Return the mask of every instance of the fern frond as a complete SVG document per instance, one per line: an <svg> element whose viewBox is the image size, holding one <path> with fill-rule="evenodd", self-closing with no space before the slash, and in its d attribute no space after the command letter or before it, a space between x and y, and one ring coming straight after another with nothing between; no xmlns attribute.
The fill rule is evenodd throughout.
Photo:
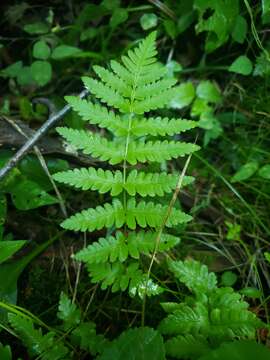
<svg viewBox="0 0 270 360"><path fill-rule="evenodd" d="M32 322L30 320L15 314L9 314L9 321L12 327L19 336L22 341L27 348L30 354L34 356L38 356L42 360L62 360L66 359L69 352L60 339L55 339L56 334L53 331L43 335L41 329L35 329Z"/></svg>
<svg viewBox="0 0 270 360"><path fill-rule="evenodd" d="M142 298L146 291L146 295L150 296L159 294L164 290L158 286L159 285L154 284L152 280L147 278L146 274L143 274L142 270L139 269L138 263L132 263L126 267L121 262L115 262L112 264L105 263L101 264L86 264L93 283L101 283L101 288L106 289L110 286L112 286L112 292L123 291L129 289L130 296L134 296L137 294Z"/></svg>
<svg viewBox="0 0 270 360"><path fill-rule="evenodd" d="M109 170L104 170L100 168L96 169L91 167L89 168L83 168L59 172L53 175L53 177L56 181L73 186L77 188L81 188L83 190L97 190L101 193L105 193L110 191L111 196L115 196L122 192L123 188L123 176L121 172L117 169L114 173Z"/></svg>
<svg viewBox="0 0 270 360"><path fill-rule="evenodd" d="M59 301L57 317L61 320L63 321L63 327L65 331L70 330L70 329L75 327L80 323L81 319L81 314L80 309L78 309L76 305L71 301L65 293L61 292Z"/></svg>
<svg viewBox="0 0 270 360"><path fill-rule="evenodd" d="M193 260L187 260L183 261L169 261L169 268L175 275L178 280L182 282L192 291L196 293L200 293L207 294L211 292L216 289L217 285L217 281L216 277L214 273L209 273L206 265L204 265L197 261Z"/></svg>
<svg viewBox="0 0 270 360"><path fill-rule="evenodd" d="M95 72L104 83L116 92L120 92L121 96L129 97L131 93L132 89L122 78L116 75L110 71L100 66L93 66L93 68Z"/></svg>
<svg viewBox="0 0 270 360"><path fill-rule="evenodd" d="M146 98L140 101L136 100L132 106L132 111L136 114L143 114L152 110L163 108L164 108L164 106L168 104L175 95L176 93L176 88L170 88L166 90L164 90L164 91L152 96Z"/></svg>
<svg viewBox="0 0 270 360"><path fill-rule="evenodd" d="M144 197L145 196L156 196L154 195L162 196L166 193L170 193L176 187L177 181L179 176L174 174L168 174L164 172L160 173L149 173L139 172L136 170L132 170L129 174L126 181L124 185L125 190L127 191L129 195L133 196L137 193ZM183 187L189 184L193 181L194 177L185 176L183 180Z"/></svg>
<svg viewBox="0 0 270 360"><path fill-rule="evenodd" d="M171 335L183 335L187 333L197 334L201 333L205 334L209 329L208 310L202 303L197 303L194 308L189 307L188 305L184 304L172 313L162 320L159 326L159 330L162 334Z"/></svg>
<svg viewBox="0 0 270 360"><path fill-rule="evenodd" d="M160 135L161 136L172 135L192 129L197 126L197 122L192 120L161 118L161 117L145 119L147 118L138 119L134 117L130 130L128 121L126 121L112 111L108 111L108 109L98 104L94 104L84 99L81 99L75 96L66 96L65 100L71 105L72 109L78 113L84 121L87 121L93 125L97 125L101 128L105 128L112 132L115 136L127 136L129 130L131 135L138 136L144 136L149 135L156 136Z"/></svg>
<svg viewBox="0 0 270 360"><path fill-rule="evenodd" d="M103 102L110 106L113 106L118 109L122 112L128 112L129 108L129 101L125 99L124 98L124 97L117 92L111 88L107 86L100 81L87 77L82 77L82 80L86 88L87 89Z"/></svg>
<svg viewBox="0 0 270 360"><path fill-rule="evenodd" d="M140 227L144 228L148 226L156 228L160 226L164 220L167 212L168 207L157 204L150 202L140 201L137 205L135 201L132 197L127 203L126 222L127 226L131 229L135 229L137 223ZM185 223L189 222L192 218L190 215L186 214L179 210L173 208L167 221L165 225L168 227L171 227L178 224Z"/></svg>
<svg viewBox="0 0 270 360"><path fill-rule="evenodd" d="M107 203L94 209L91 208L83 211L72 216L61 223L62 227L68 230L83 231L90 231L99 230L105 227L109 228L114 225L119 229L125 222L125 216L124 209L122 203L118 199L114 199L112 204Z"/></svg>
<svg viewBox="0 0 270 360"><path fill-rule="evenodd" d="M177 80L173 78L165 78L155 82L151 83L147 85L142 86L137 89L136 92L135 98L139 100L142 100L159 94L169 89L174 85L176 84Z"/></svg>
<svg viewBox="0 0 270 360"><path fill-rule="evenodd" d="M133 84L134 77L132 73L130 73L128 69L126 69L123 65L118 62L114 60L111 60L110 64L112 69L116 75L128 84L131 85Z"/></svg>
<svg viewBox="0 0 270 360"><path fill-rule="evenodd" d="M162 136L178 134L185 131L192 129L196 127L198 123L196 121L181 119L173 119L157 117L155 118L151 118L133 119L132 124L130 131L132 135L139 136L144 136L148 135L157 136ZM123 132L122 134L124 135L128 134Z"/></svg>
<svg viewBox="0 0 270 360"><path fill-rule="evenodd" d="M210 350L210 346L209 346L207 341L204 336L197 334L199 335L184 334L186 335L179 335L170 339L165 342L166 354L176 359L196 359Z"/></svg>
<svg viewBox="0 0 270 360"><path fill-rule="evenodd" d="M255 314L247 310L240 310L237 308L225 309L227 308L217 309L211 309L209 316L210 321L211 325L209 329L209 336L210 336L217 340L219 337L223 341L228 339L239 338L244 338L255 339L255 334L256 328L262 327L262 322L257 318Z"/></svg>
<svg viewBox="0 0 270 360"><path fill-rule="evenodd" d="M79 114L84 121L88 121L90 124L97 125L101 128L105 128L112 132L115 136L116 135L122 136L127 134L128 130L128 123L123 121L121 118L112 111L108 111L108 109L98 104L94 104L84 99L79 98L74 96L66 96L65 99L71 106L73 110Z"/></svg>
<svg viewBox="0 0 270 360"><path fill-rule="evenodd" d="M76 260L91 264L92 263L98 263L113 262L117 261L124 262L129 256L138 260L140 254L150 254L155 248L157 233L139 231L141 232L130 232L127 237L122 232L116 232L115 237L111 236L106 238L101 238L96 242L83 249L73 256ZM167 234L162 234L157 251L165 251L179 243L179 239L177 237Z"/></svg>
<svg viewBox="0 0 270 360"><path fill-rule="evenodd" d="M232 288L228 287L224 287L220 288L217 288L213 293L212 291L208 299L210 307L212 308L229 309L238 309L239 311L248 309L249 305L248 303L243 300L241 295L233 290Z"/></svg>
<svg viewBox="0 0 270 360"><path fill-rule="evenodd" d="M181 157L192 153L198 150L200 146L190 143L180 142L164 140L164 141L132 142L129 145L127 156L127 160L131 165L135 165L139 161L143 163L148 162L161 162L175 158Z"/></svg>
<svg viewBox="0 0 270 360"><path fill-rule="evenodd" d="M90 208L74 215L62 222L61 226L67 230L84 231L90 231L99 230L105 227L109 228L113 226L119 228L125 224L132 230L136 228L136 223L140 226L144 228L148 226L156 228L160 226L167 212L167 206L163 206L159 204L155 204L152 202L147 202L142 201L137 204L134 199L129 199L127 206L126 213L122 204L118 199L114 199L112 204L107 203L94 209ZM167 228L179 224L186 223L192 219L191 215L186 214L179 210L173 208L169 218L166 223Z"/></svg>
<svg viewBox="0 0 270 360"><path fill-rule="evenodd" d="M155 57L157 53L156 46L155 47L156 32L151 32L145 39L139 43L139 46L134 49L128 51L128 56L122 56L122 60L127 69L131 72L134 78L136 85L140 84L139 83L139 77L150 71L153 63L157 61Z"/></svg>
<svg viewBox="0 0 270 360"><path fill-rule="evenodd" d="M105 138L103 138L97 134L93 134L88 131L69 128L63 127L59 127L55 130L63 137L75 148L78 150L82 150L84 154L90 154L94 157L100 158L101 161L105 161L109 160L110 164L114 165L122 162L124 158L124 145L115 144L113 141L109 141Z"/></svg>

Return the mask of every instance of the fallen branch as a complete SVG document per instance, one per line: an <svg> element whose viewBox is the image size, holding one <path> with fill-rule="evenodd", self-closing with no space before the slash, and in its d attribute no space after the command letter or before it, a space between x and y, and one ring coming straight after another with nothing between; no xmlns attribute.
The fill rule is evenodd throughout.
<svg viewBox="0 0 270 360"><path fill-rule="evenodd" d="M36 144L50 128L54 125L71 109L71 105L67 105L55 114L52 114L44 124L40 128L40 129L35 132L31 138L27 141L25 143L8 162L0 171L0 180L6 176L16 165L27 153L29 150L33 148ZM83 90L79 95L80 98L84 98L88 94L88 90Z"/></svg>

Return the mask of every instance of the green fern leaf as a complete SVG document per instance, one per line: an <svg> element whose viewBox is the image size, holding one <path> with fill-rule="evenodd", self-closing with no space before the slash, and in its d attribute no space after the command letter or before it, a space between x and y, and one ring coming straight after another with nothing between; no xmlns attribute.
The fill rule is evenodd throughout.
<svg viewBox="0 0 270 360"><path fill-rule="evenodd" d="M64 325L63 327L65 331L77 326L80 322L81 318L81 315L80 311L75 304L71 302L67 295L62 292L61 291L60 297L60 301L59 301L57 317L63 321Z"/></svg>
<svg viewBox="0 0 270 360"><path fill-rule="evenodd" d="M176 84L177 80L173 78L165 78L163 79L153 83L146 85L142 86L136 90L136 99L142 100L153 96L162 93Z"/></svg>
<svg viewBox="0 0 270 360"><path fill-rule="evenodd" d="M127 242L128 243L129 255L134 258L139 258L139 256L142 252L145 256L151 253L155 250L157 238L157 233L151 232L140 231L138 232L131 232L128 237ZM169 234L163 233L160 238L158 246L156 251L166 251L177 245L180 241L179 238Z"/></svg>
<svg viewBox="0 0 270 360"><path fill-rule="evenodd" d="M110 106L113 106L118 109L122 112L128 112L129 110L130 105L128 100L125 100L123 96L109 87L105 85L100 81L90 78L86 77L82 77L82 81L84 82L85 87L99 99L103 102Z"/></svg>
<svg viewBox="0 0 270 360"><path fill-rule="evenodd" d="M184 304L164 319L162 321L159 326L159 330L162 334L171 335L184 335L187 333L197 334L200 333L206 334L209 328L208 309L202 304L198 302L194 308L189 307L188 305Z"/></svg>
<svg viewBox="0 0 270 360"><path fill-rule="evenodd" d="M119 337L108 344L103 350L102 354L95 359L97 360L144 360L148 359L155 360L165 360L165 350L162 337L158 332L151 328L145 327L139 328L131 328L121 333Z"/></svg>
<svg viewBox="0 0 270 360"><path fill-rule="evenodd" d="M139 136L144 136L148 135L157 136L164 136L169 135L171 136L194 128L198 125L196 121L180 119L173 119L157 117L155 118L148 118L136 119L136 118L132 121L132 125L130 131L132 135ZM122 134L125 135L127 134L122 129Z"/></svg>
<svg viewBox="0 0 270 360"><path fill-rule="evenodd" d="M217 309L211 309L209 316L210 321L211 325L209 329L209 336L216 340L220 339L223 341L227 339L240 338L245 338L254 339L256 332L256 328L262 327L262 322L257 318L255 314L247 310L239 310L238 308L232 309L225 309L227 308Z"/></svg>
<svg viewBox="0 0 270 360"><path fill-rule="evenodd" d="M204 336L198 335L184 334L186 335L179 335L170 339L165 343L166 353L168 356L178 359L196 359L210 350L208 343Z"/></svg>
<svg viewBox="0 0 270 360"><path fill-rule="evenodd" d="M96 326L94 322L86 322L79 324L72 332L72 337L76 339L76 344L80 343L79 344L81 350L82 349L88 352L94 356L98 354L96 353L100 353L105 349L103 348L107 346L108 342L103 335L97 335L96 332Z"/></svg>
<svg viewBox="0 0 270 360"><path fill-rule="evenodd" d="M143 142L131 142L129 145L127 155L127 161L132 165L136 165L138 161L143 163L148 162L161 162L169 160L190 154L198 150L199 146L189 143L170 141L165 140L163 141L159 141L151 142L153 141Z"/></svg>
<svg viewBox="0 0 270 360"><path fill-rule="evenodd" d="M61 225L64 229L78 231L92 231L101 229L104 227L110 228L114 225L118 228L122 227L125 222L125 216L124 209L122 204L119 200L115 199L112 204L107 203L94 209L90 208L74 215L64 221Z"/></svg>
<svg viewBox="0 0 270 360"><path fill-rule="evenodd" d="M81 99L77 97L73 96L66 96L65 99L69 104L75 112L76 112L81 116L84 121L87 121L93 125L97 125L101 128L106 128L114 134L118 136L122 136L127 135L128 129L128 123L124 121L117 115L112 111L108 111L107 108L102 106L98 104L93 104L85 99Z"/></svg>
<svg viewBox="0 0 270 360"><path fill-rule="evenodd" d="M249 305L248 303L243 300L241 295L233 290L232 288L226 287L221 287L223 288L218 288L213 292L211 292L211 293L208 300L211 307L212 308L237 309L240 311L248 309Z"/></svg>
<svg viewBox="0 0 270 360"><path fill-rule="evenodd" d="M167 206L163 206L159 204L155 204L152 202L147 202L142 201L137 204L134 199L130 199L127 204L126 214L122 203L115 198L112 204L107 203L103 206L99 206L95 209L90 208L74 215L64 221L61 225L64 228L68 230L81 231L90 231L99 230L104 227L109 228L113 226L120 228L126 223L130 229L136 229L136 223L140 226L144 228L147 226L154 227L159 227L162 223L167 212ZM169 218L166 223L167 228L179 224L186 223L192 219L191 215L186 214L179 210L173 208Z"/></svg>
<svg viewBox="0 0 270 360"><path fill-rule="evenodd" d="M116 75L128 84L131 85L133 85L134 78L133 74L128 71L123 65L118 62L114 60L111 60L110 64L112 69Z"/></svg>
<svg viewBox="0 0 270 360"><path fill-rule="evenodd" d="M96 242L83 249L73 256L76 260L91 264L92 263L102 263L119 261L124 262L129 256L138 260L140 254L150 254L155 248L157 235L156 233L140 231L141 232L130 232L127 237L122 232L116 232L115 237L111 236L106 238L101 238ZM179 239L177 237L167 234L162 234L157 251L165 251L179 243Z"/></svg>
<svg viewBox="0 0 270 360"><path fill-rule="evenodd" d="M170 102L173 97L175 97L177 88L171 88L152 96L140 101L135 101L133 105L132 106L132 111L136 114L143 114L152 110L158 109L162 108Z"/></svg>
<svg viewBox="0 0 270 360"><path fill-rule="evenodd" d="M132 88L121 78L110 71L100 66L94 66L93 68L96 73L100 78L102 82L103 82L116 92L121 92L119 93L123 96L128 97L131 95Z"/></svg>
<svg viewBox="0 0 270 360"><path fill-rule="evenodd" d="M42 360L65 360L69 359L68 354L69 352L60 339L55 339L56 334L53 331L43 335L40 329L35 329L32 322L28 319L14 314L9 314L9 321L11 325L22 341L27 348L30 354L34 356L38 356Z"/></svg>
<svg viewBox="0 0 270 360"><path fill-rule="evenodd" d="M125 189L129 194L133 196L138 193L142 196L156 196L154 195L162 196L166 193L170 193L176 186L178 175L175 175L163 173L146 173L142 172L138 173L137 170L132 170L128 176L125 185L123 182L123 177L121 172L117 169L114 173L108 170L89 168L80 168L82 169L77 169L60 172L53 175L53 177L56 181L85 190L96 190L102 193L110 192L111 196L117 196ZM193 177L185 176L183 180L183 186L189 185L194 179Z"/></svg>
<svg viewBox="0 0 270 360"><path fill-rule="evenodd" d="M155 204L151 202L140 201L137 205L134 199L130 199L127 204L126 221L127 226L131 229L135 229L137 223L140 227L144 228L148 226L156 228L160 226L164 220L167 212L167 206L163 206L159 204ZM167 227L171 227L178 224L186 223L193 218L189 215L188 215L177 209L173 208L167 221L166 224Z"/></svg>
<svg viewBox="0 0 270 360"><path fill-rule="evenodd" d="M211 292L216 289L217 280L214 273L209 273L206 265L204 265L197 261L193 260L184 260L186 261L169 262L169 268L175 275L177 279L185 284L190 290L200 294L200 293L207 294Z"/></svg>
<svg viewBox="0 0 270 360"><path fill-rule="evenodd" d="M133 50L128 50L128 56L122 56L122 60L127 69L132 73L135 82L139 80L138 78L151 70L152 64L156 62L156 57L157 52L155 44L156 36L156 32L152 32L141 42L140 42L138 47Z"/></svg>
<svg viewBox="0 0 270 360"><path fill-rule="evenodd" d="M84 168L65 171L54 174L53 177L56 181L73 186L77 188L81 188L83 190L97 190L101 193L105 193L110 191L111 195L115 196L122 192L123 188L123 178L122 173L118 170L113 173L108 170L98 169L92 168Z"/></svg>
<svg viewBox="0 0 270 360"><path fill-rule="evenodd" d="M112 132L115 136L127 136L129 131L133 136L144 136L149 135L156 136L160 135L161 136L172 135L192 129L198 125L196 121L181 119L173 119L157 117L158 118L148 118L150 119L142 118L140 119L134 118L129 129L129 123L112 111L108 111L108 109L98 104L94 104L84 99L74 96L66 96L65 99L73 109L75 111L80 115L83 120L95 125L97 125L101 128L105 128Z"/></svg>
<svg viewBox="0 0 270 360"><path fill-rule="evenodd" d="M162 173L149 173L139 172L136 170L132 170L129 174L126 181L124 185L125 190L127 191L129 195L134 196L138 193L142 196L162 196L166 193L171 193L175 189L179 175L168 174L164 172ZM193 181L193 177L185 176L183 180L183 186L189 185Z"/></svg>
<svg viewBox="0 0 270 360"><path fill-rule="evenodd" d="M57 128L58 133L64 137L70 144L78 150L82 150L86 154L90 154L94 157L98 157L101 161L105 161L109 160L110 164L114 165L122 162L124 158L124 143L122 146L115 143L99 136L88 131L74 129L70 128L62 127Z"/></svg>
<svg viewBox="0 0 270 360"><path fill-rule="evenodd" d="M154 284L152 280L147 278L146 274L143 274L142 270L137 267L139 267L138 263L131 263L126 268L122 263L118 262L114 262L113 264L106 263L100 264L87 264L87 268L90 274L93 283L101 283L101 288L104 290L111 286L112 286L112 292L123 291L129 289L129 293L132 297L138 294L142 299L146 291L146 296L156 295L164 291L158 285Z"/></svg>

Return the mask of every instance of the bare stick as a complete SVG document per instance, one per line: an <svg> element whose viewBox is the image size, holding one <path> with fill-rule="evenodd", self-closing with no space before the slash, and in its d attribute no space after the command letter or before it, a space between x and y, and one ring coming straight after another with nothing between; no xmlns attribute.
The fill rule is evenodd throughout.
<svg viewBox="0 0 270 360"><path fill-rule="evenodd" d="M42 137L45 133L71 109L71 107L69 104L64 107L57 113L56 114L52 114L45 123L41 126L39 130L34 133L33 137L30 138L17 152L0 171L0 180L6 176L16 165L27 153ZM79 95L80 98L83 98L89 93L88 90L83 90Z"/></svg>

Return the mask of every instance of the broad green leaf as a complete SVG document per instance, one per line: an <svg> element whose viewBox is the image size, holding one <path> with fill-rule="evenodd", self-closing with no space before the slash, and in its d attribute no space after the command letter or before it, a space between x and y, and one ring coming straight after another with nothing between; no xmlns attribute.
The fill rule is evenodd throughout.
<svg viewBox="0 0 270 360"><path fill-rule="evenodd" d="M43 190L48 191L54 189L51 182L40 163L40 162L34 155L29 155L24 158L20 161L18 168L24 176L30 180L38 184ZM57 172L61 171L68 170L69 166L68 162L64 160L55 158L50 158L45 160L49 171L51 175Z"/></svg>
<svg viewBox="0 0 270 360"><path fill-rule="evenodd" d="M107 9L111 11L112 11L120 7L121 3L121 1L119 0L103 0L101 3L101 5L105 7Z"/></svg>
<svg viewBox="0 0 270 360"><path fill-rule="evenodd" d="M165 30L169 36L173 39L175 39L177 35L177 28L175 22L169 19L165 19L163 23Z"/></svg>
<svg viewBox="0 0 270 360"><path fill-rule="evenodd" d="M35 84L35 81L32 74L32 70L30 66L24 66L18 74L17 77L17 81L19 85L23 86L27 86L33 84Z"/></svg>
<svg viewBox="0 0 270 360"><path fill-rule="evenodd" d="M143 30L148 30L157 26L158 21L158 17L153 13L147 13L143 15L142 15L140 19L140 24Z"/></svg>
<svg viewBox="0 0 270 360"><path fill-rule="evenodd" d="M221 101L221 95L219 90L216 85L212 82L208 80L204 80L206 81L201 81L197 87L196 92L196 93L198 97L211 103L217 103Z"/></svg>
<svg viewBox="0 0 270 360"><path fill-rule="evenodd" d="M177 87L176 93L169 104L170 107L174 109L180 109L191 104L195 96L195 89L192 83L190 82L186 82Z"/></svg>
<svg viewBox="0 0 270 360"><path fill-rule="evenodd" d="M104 351L96 360L137 360L165 360L165 350L162 337L158 332L148 327L131 329L130 329L122 333L118 338L107 345Z"/></svg>
<svg viewBox="0 0 270 360"><path fill-rule="evenodd" d="M213 51L225 43L229 38L229 34L230 34L235 23L235 20L239 13L239 7L238 0L194 0L194 7L199 13L199 19L196 28L197 33L205 32L206 30L207 34L205 48L206 52L211 52Z"/></svg>
<svg viewBox="0 0 270 360"><path fill-rule="evenodd" d="M239 292L243 295L250 298L254 298L254 299L262 297L263 295L262 291L256 288L252 287L246 287L242 289Z"/></svg>
<svg viewBox="0 0 270 360"><path fill-rule="evenodd" d="M270 180L270 164L266 164L268 165L265 165L259 169L258 174L261 177L265 179L266 179Z"/></svg>
<svg viewBox="0 0 270 360"><path fill-rule="evenodd" d="M12 64L5 68L6 69L1 70L1 73L0 73L2 76L14 78L18 76L18 74L22 71L23 65L22 61L19 61Z"/></svg>
<svg viewBox="0 0 270 360"><path fill-rule="evenodd" d="M233 39L237 42L241 44L245 41L248 28L247 22L245 18L243 16L239 15L236 18L234 27L233 28L231 35Z"/></svg>
<svg viewBox="0 0 270 360"><path fill-rule="evenodd" d="M98 34L98 30L96 28L92 27L89 28L83 31L82 32L80 36L80 41L82 41L82 42L87 40L95 38Z"/></svg>
<svg viewBox="0 0 270 360"><path fill-rule="evenodd" d="M40 60L36 60L38 61L34 61L31 65L31 73L33 78L37 83L40 86L44 86L51 80L52 76L52 68L50 63L46 61Z"/></svg>
<svg viewBox="0 0 270 360"><path fill-rule="evenodd" d="M243 75L249 75L251 74L253 69L253 65L251 61L247 56L243 55L241 55L232 63L228 70L231 72L237 73Z"/></svg>
<svg viewBox="0 0 270 360"><path fill-rule="evenodd" d="M254 342L245 340L241 340L227 343L223 343L219 348L211 351L205 355L199 358L198 360L252 360L256 359L261 360L270 360L270 351L267 347L262 345L263 344L258 344Z"/></svg>
<svg viewBox="0 0 270 360"><path fill-rule="evenodd" d="M117 27L119 25L124 22L128 19L128 11L126 9L122 8L119 8L115 9L110 20L110 26L113 28Z"/></svg>
<svg viewBox="0 0 270 360"><path fill-rule="evenodd" d="M7 345L5 346L0 343L0 359L3 360L12 360L12 355L10 346Z"/></svg>
<svg viewBox="0 0 270 360"><path fill-rule="evenodd" d="M0 301L4 301L4 302L12 304L16 304L17 298L17 281L22 272L25 268L32 260L46 249L50 245L60 237L56 236L41 244L36 247L29 253L25 256L15 261L0 264ZM0 308L0 321L7 321L7 311Z"/></svg>
<svg viewBox="0 0 270 360"><path fill-rule="evenodd" d="M51 57L55 60L60 60L74 57L83 52L82 51L82 50L76 47L67 45L59 45L61 46L57 46L53 51Z"/></svg>
<svg viewBox="0 0 270 360"><path fill-rule="evenodd" d="M207 115L206 116L211 114L213 111L212 107L207 103L209 102L205 100L200 98L196 98L192 105L191 114L192 117L200 116L203 114ZM211 116L212 118L214 117L212 116Z"/></svg>
<svg viewBox="0 0 270 360"><path fill-rule="evenodd" d="M230 287L234 285L238 278L236 274L234 272L230 271L226 271L222 274L221 279L221 284L226 287Z"/></svg>
<svg viewBox="0 0 270 360"><path fill-rule="evenodd" d="M270 0L261 0L262 10L262 14L263 24L266 24L270 22Z"/></svg>
<svg viewBox="0 0 270 360"><path fill-rule="evenodd" d="M17 209L22 210L27 210L37 208L43 206L57 203L58 201L57 199L49 194L45 191L36 183L32 181L28 180L21 180L17 185L13 187L12 192L12 200Z"/></svg>
<svg viewBox="0 0 270 360"><path fill-rule="evenodd" d="M38 59L45 60L49 58L51 52L50 48L45 41L41 40L37 42L36 42L33 47L33 57L34 57Z"/></svg>
<svg viewBox="0 0 270 360"><path fill-rule="evenodd" d="M21 240L15 241L15 240L13 241L1 241L0 244L0 264L7 260L8 259L20 249L26 242L26 241Z"/></svg>
<svg viewBox="0 0 270 360"><path fill-rule="evenodd" d="M258 164L256 161L251 161L241 166L240 168L234 175L231 179L232 184L233 183L242 181L246 180L252 176L257 170L259 165Z"/></svg>
<svg viewBox="0 0 270 360"><path fill-rule="evenodd" d="M180 34L187 30L188 28L193 22L196 18L196 16L195 11L191 9L191 10L179 17L178 21L177 22L177 34Z"/></svg>
<svg viewBox="0 0 270 360"><path fill-rule="evenodd" d="M26 24L23 28L23 30L29 34L33 35L37 35L44 34L49 32L49 27L46 23L42 22L35 22L37 23Z"/></svg>

